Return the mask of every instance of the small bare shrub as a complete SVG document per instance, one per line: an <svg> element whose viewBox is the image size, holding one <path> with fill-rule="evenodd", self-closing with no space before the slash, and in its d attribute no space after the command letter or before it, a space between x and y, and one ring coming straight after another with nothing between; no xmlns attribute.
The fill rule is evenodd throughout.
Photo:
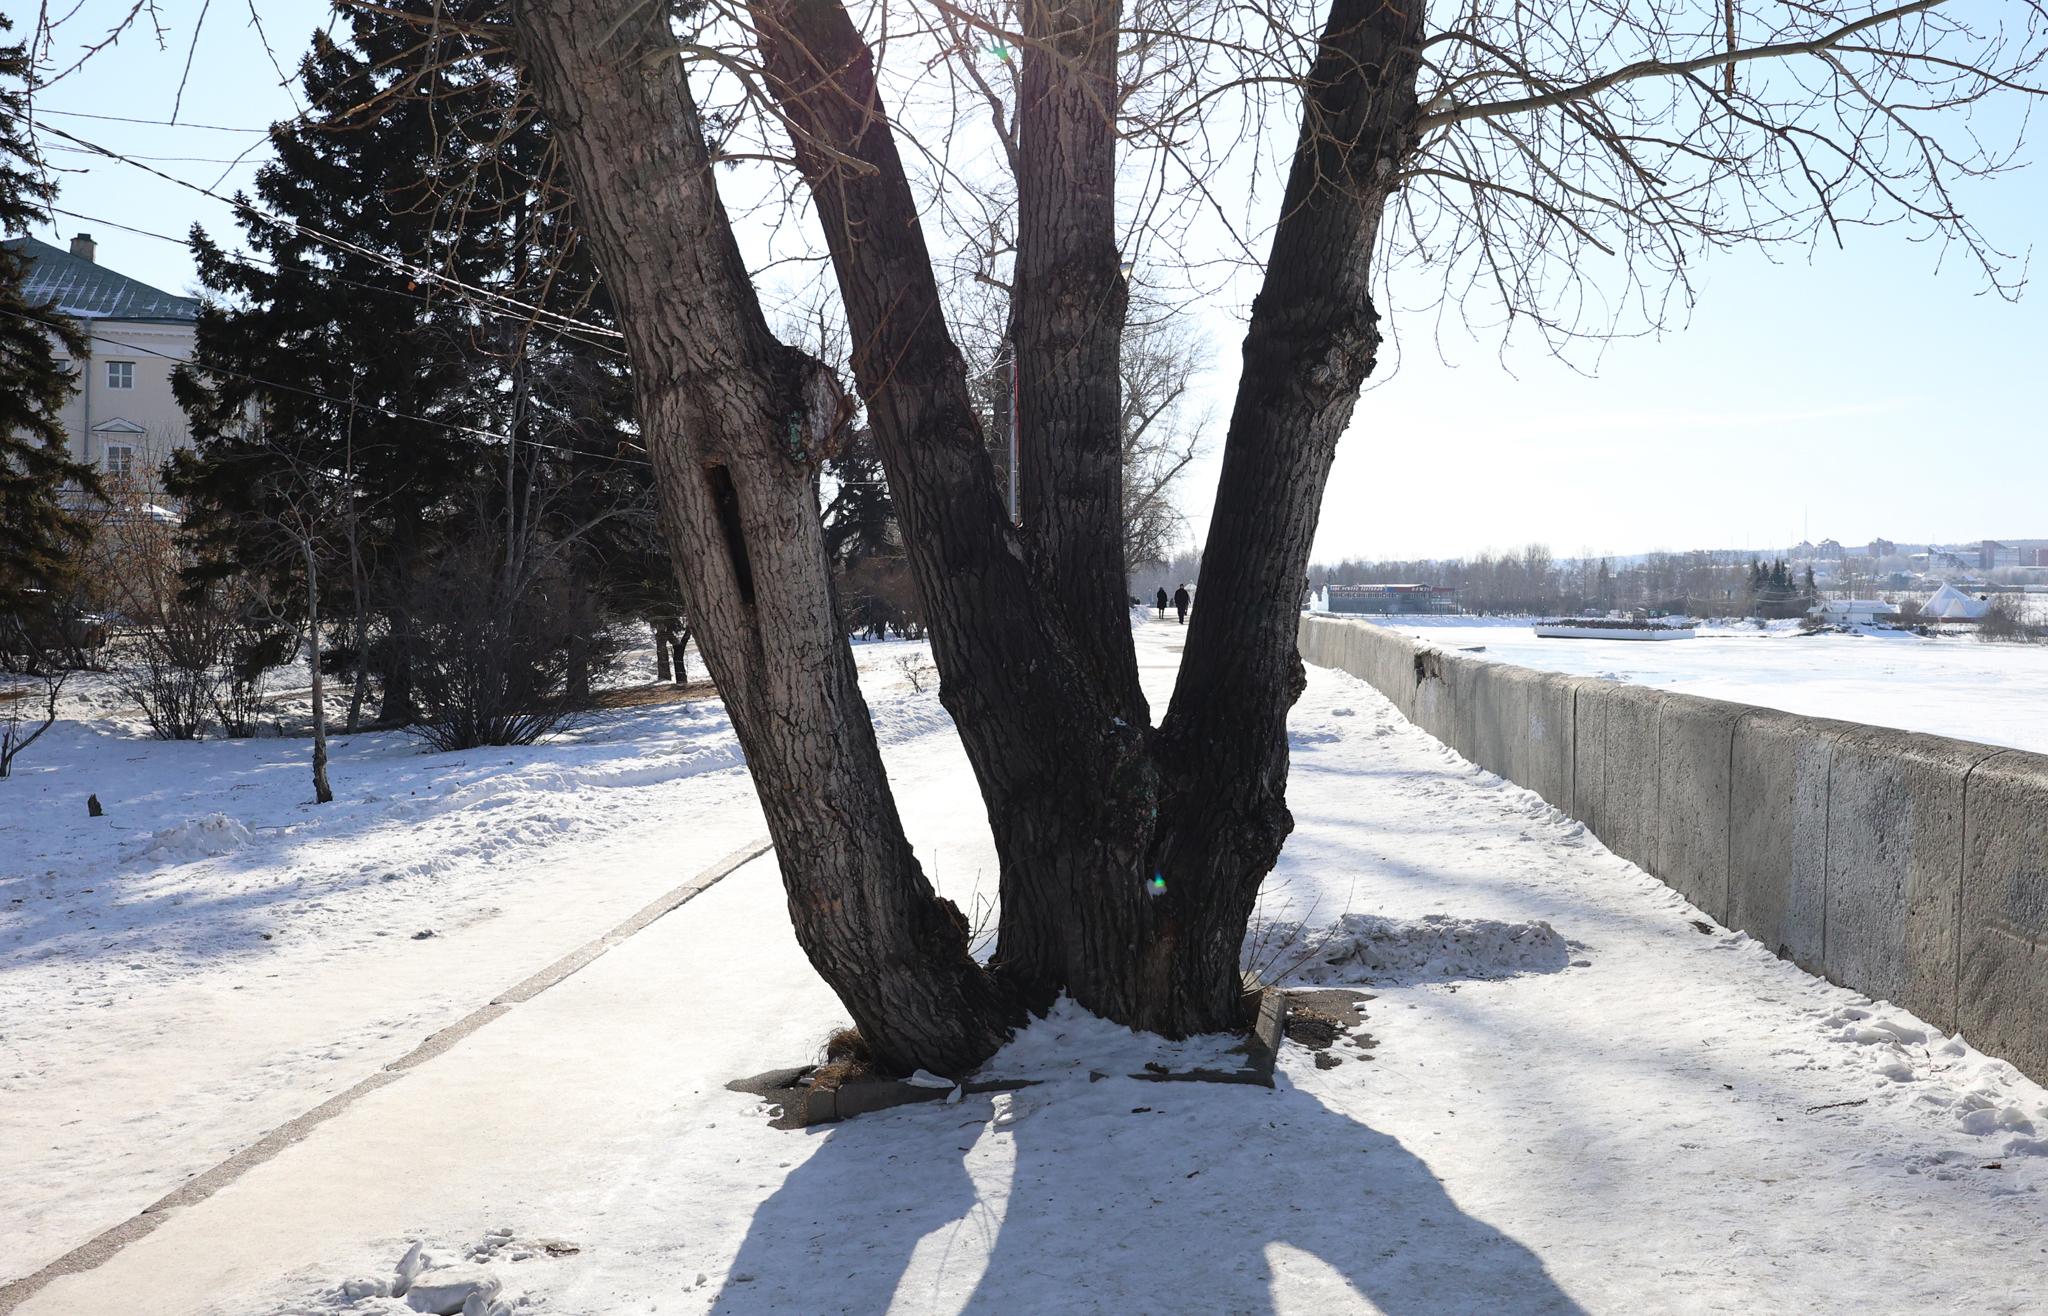
<svg viewBox="0 0 2048 1316"><path fill-rule="evenodd" d="M898 658L898 665L914 693L922 695L936 676L936 670L928 661L922 653L904 655Z"/></svg>
<svg viewBox="0 0 2048 1316"><path fill-rule="evenodd" d="M221 603L218 590L210 587L190 594L169 592L144 624L128 636L119 666L119 689L139 707L155 738L166 740L197 740L203 736L209 715L214 711L235 629L230 610Z"/></svg>
<svg viewBox="0 0 2048 1316"><path fill-rule="evenodd" d="M530 549L509 566L503 542L486 538L450 550L417 578L408 596L414 694L423 718L411 731L435 750L458 750L484 745L527 745L552 732L585 705L593 676L616 666L621 642L601 614L591 591L570 577L558 559Z"/></svg>

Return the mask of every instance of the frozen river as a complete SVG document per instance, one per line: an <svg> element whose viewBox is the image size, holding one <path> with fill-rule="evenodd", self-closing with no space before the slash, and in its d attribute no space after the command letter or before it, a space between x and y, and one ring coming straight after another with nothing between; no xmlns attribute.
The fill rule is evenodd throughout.
<svg viewBox="0 0 2048 1316"><path fill-rule="evenodd" d="M1540 669L1613 679L1806 714L1908 729L2048 753L2048 645L1985 643L1969 635L1929 639L1914 635L1802 635L1785 623L1763 632L1751 627L1702 627L1694 640L1655 642L1536 638L1529 619L1411 617L1369 619L1452 649L1484 646L1484 658Z"/></svg>

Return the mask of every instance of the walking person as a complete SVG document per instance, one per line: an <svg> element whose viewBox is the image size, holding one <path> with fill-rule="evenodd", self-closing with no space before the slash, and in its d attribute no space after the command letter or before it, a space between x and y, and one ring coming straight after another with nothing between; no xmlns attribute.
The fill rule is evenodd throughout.
<svg viewBox="0 0 2048 1316"><path fill-rule="evenodd" d="M1185 625L1188 611L1191 601L1191 596L1186 584L1181 584L1173 595L1172 600L1177 612L1179 624Z"/></svg>
<svg viewBox="0 0 2048 1316"><path fill-rule="evenodd" d="M1165 611L1169 603L1169 597L1162 585L1157 591L1156 600L1156 605L1158 612L1158 619L1163 622Z"/></svg>

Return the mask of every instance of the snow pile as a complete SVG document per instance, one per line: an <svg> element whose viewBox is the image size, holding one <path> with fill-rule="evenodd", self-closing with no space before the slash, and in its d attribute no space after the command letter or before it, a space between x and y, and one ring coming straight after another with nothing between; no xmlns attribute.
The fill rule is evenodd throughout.
<svg viewBox="0 0 2048 1316"><path fill-rule="evenodd" d="M979 1080L1026 1079L1049 1081L1071 1078L1088 1079L1090 1075L1124 1076L1146 1072L1178 1072L1196 1069L1237 1070L1245 1065L1241 1038L1230 1034L1208 1034L1175 1041L1100 1018L1063 995L1043 1017L1034 1019L973 1076Z"/></svg>
<svg viewBox="0 0 2048 1316"><path fill-rule="evenodd" d="M1882 1090L1891 1089L1921 1106L1949 1112L1965 1135L2000 1139L2005 1157L2048 1156L2048 1103L2041 1102L2041 1090L2007 1061L1975 1051L1961 1036L1945 1037L1913 1016L1880 1003L1839 1007L1824 1015L1820 1025L1833 1042L1854 1047Z"/></svg>
<svg viewBox="0 0 2048 1316"><path fill-rule="evenodd" d="M248 844L251 833L243 823L223 813L212 813L154 832L144 844L137 858L161 864L186 862L228 854Z"/></svg>
<svg viewBox="0 0 2048 1316"><path fill-rule="evenodd" d="M352 1278L325 1292L309 1306L302 1302L283 1309L294 1316L333 1313L349 1316L414 1316L418 1313L433 1313L437 1316L508 1316L531 1305L531 1296L503 1297L504 1281L484 1263L499 1260L501 1251L514 1260L578 1250L574 1246L547 1242L528 1244L516 1242L510 1229L496 1229L467 1251L467 1261L441 1263L421 1242L414 1242L396 1265L391 1277L367 1276Z"/></svg>
<svg viewBox="0 0 2048 1316"><path fill-rule="evenodd" d="M1415 920L1346 914L1309 944L1313 951L1293 976L1310 983L1332 983L1463 978L1500 979L1527 973L1553 973L1567 967L1567 941L1546 921L1508 922L1434 914Z"/></svg>

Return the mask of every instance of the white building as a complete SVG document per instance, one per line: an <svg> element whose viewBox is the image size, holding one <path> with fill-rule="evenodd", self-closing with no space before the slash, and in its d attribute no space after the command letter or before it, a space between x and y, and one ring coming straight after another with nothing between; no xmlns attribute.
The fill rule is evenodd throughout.
<svg viewBox="0 0 2048 1316"><path fill-rule="evenodd" d="M78 234L67 251L27 236L5 243L30 261L24 294L30 302L50 301L79 322L88 337L88 358L71 364L80 374L79 387L62 417L74 459L95 467L115 481L149 482L172 449L190 445L188 421L171 392L170 375L177 363L191 359L198 300L170 294L97 264L95 244L89 234Z"/></svg>
<svg viewBox="0 0 2048 1316"><path fill-rule="evenodd" d="M1900 616L1895 606L1882 600L1864 599L1838 599L1825 601L1816 609L1824 620L1835 625L1860 625L1869 626L1894 624Z"/></svg>

